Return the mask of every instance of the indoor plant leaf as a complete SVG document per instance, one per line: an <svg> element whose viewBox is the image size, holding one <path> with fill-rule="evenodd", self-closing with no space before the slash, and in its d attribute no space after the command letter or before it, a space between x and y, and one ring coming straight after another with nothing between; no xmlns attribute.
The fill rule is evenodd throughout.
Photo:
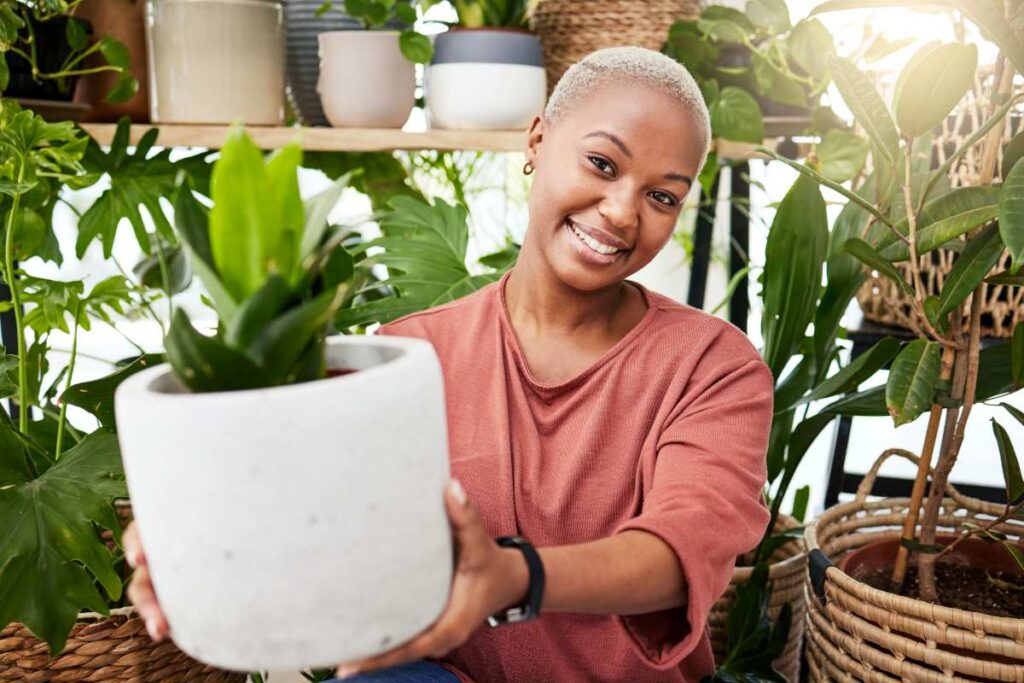
<svg viewBox="0 0 1024 683"><path fill-rule="evenodd" d="M145 354L132 360L112 373L99 379L72 385L61 395L60 402L79 407L96 417L102 426L116 430L114 406L114 394L121 382L138 372L165 361L163 354Z"/></svg>
<svg viewBox="0 0 1024 683"><path fill-rule="evenodd" d="M850 180L860 172L866 160L869 149L867 142L855 134L839 129L832 129L827 132L820 143L816 147L816 153L821 163L821 174L836 182L842 183Z"/></svg>
<svg viewBox="0 0 1024 683"><path fill-rule="evenodd" d="M325 329L340 305L344 294L343 287L324 292L317 297L290 309L270 322L247 349L251 358L260 366L270 385L293 383L305 379L297 373L304 351L319 337L324 336Z"/></svg>
<svg viewBox="0 0 1024 683"><path fill-rule="evenodd" d="M895 357L900 348L900 341L892 337L885 337L865 352L860 354L841 370L814 388L811 394L811 399L818 400L842 393L846 393L855 390L860 384L868 379Z"/></svg>
<svg viewBox="0 0 1024 683"><path fill-rule="evenodd" d="M799 176L779 207L768 236L764 275L764 314L762 320L764 343L763 357L777 379L804 337L808 325L814 316L829 237L825 203L816 182L804 176Z"/></svg>
<svg viewBox="0 0 1024 683"><path fill-rule="evenodd" d="M1001 187L958 187L932 199L925 204L918 218L916 229L916 243L918 256L927 253L946 244L950 241L997 217ZM889 231L882 234L876 245L880 255L887 260L897 262L909 259L909 245ZM894 224L894 230L905 236L909 235L908 219L904 218Z"/></svg>
<svg viewBox="0 0 1024 683"><path fill-rule="evenodd" d="M1024 262L1024 164L1017 162L1006 178L999 198L998 207L999 226L1000 234L1005 245L1009 248L1012 260L1011 270L1017 270Z"/></svg>
<svg viewBox="0 0 1024 683"><path fill-rule="evenodd" d="M793 28L785 42L785 49L790 59L815 80L822 80L828 77L828 63L822 58L834 51L832 35L828 29L817 19L804 19L796 24Z"/></svg>
<svg viewBox="0 0 1024 683"><path fill-rule="evenodd" d="M915 138L931 130L942 122L971 86L974 78L978 56L976 46L957 43L936 43L926 45L912 57L897 79L893 103L893 109L899 130L908 138Z"/></svg>
<svg viewBox="0 0 1024 683"><path fill-rule="evenodd" d="M269 385L261 368L248 357L217 339L203 335L194 329L185 312L179 308L175 312L165 343L167 357L174 367L178 378L194 391L225 391L255 388Z"/></svg>
<svg viewBox="0 0 1024 683"><path fill-rule="evenodd" d="M884 160L890 167L894 167L899 149L899 135L890 113L881 97L869 79L851 62L830 54L829 59L830 70L834 80L844 100L856 119L876 145Z"/></svg>
<svg viewBox="0 0 1024 683"><path fill-rule="evenodd" d="M213 302L222 322L229 322L235 314L238 305L217 274L213 259L209 233L209 217L207 209L197 201L187 181L178 190L175 202L175 221L178 233L189 252L191 266L200 279Z"/></svg>
<svg viewBox="0 0 1024 683"><path fill-rule="evenodd" d="M940 370L941 356L941 348L938 344L922 339L916 339L906 345L893 362L888 381L885 387L886 406L897 427L912 421L931 407Z"/></svg>
<svg viewBox="0 0 1024 683"><path fill-rule="evenodd" d="M1020 464L1014 447L1008 433L993 417L991 423L999 452L1001 465L1005 484L1008 503L1015 503L1024 493L1024 481L1022 477Z"/></svg>
<svg viewBox="0 0 1024 683"><path fill-rule="evenodd" d="M895 282L907 293L911 292L910 286L896 268L887 260L882 257L866 242L858 238L851 238L844 245L844 250L862 262Z"/></svg>
<svg viewBox="0 0 1024 683"><path fill-rule="evenodd" d="M112 530L119 543L120 527L112 506L113 499L127 496L116 437L111 432L101 429L64 453L50 469L34 480L0 491L0 518L11 522L0 529L0 625L19 620L48 644L52 656L61 651L80 610L86 608L105 615L109 613L106 600L95 584L102 586L104 594L114 601L120 598L122 589L121 579L114 570L112 554L100 540L94 525Z"/></svg>
<svg viewBox="0 0 1024 683"><path fill-rule="evenodd" d="M753 96L745 90L732 86L727 86L721 90L719 97L710 107L711 123L715 137L738 142L762 143L764 139L763 117L759 106Z"/></svg>
<svg viewBox="0 0 1024 683"><path fill-rule="evenodd" d="M940 304L938 316L941 317L950 312L970 294L993 268L1004 250L997 225L990 225L970 241L954 264L944 283L940 296Z"/></svg>
<svg viewBox="0 0 1024 683"><path fill-rule="evenodd" d="M772 34L778 34L788 31L791 27L790 13L784 0L748 0L745 8L745 12L752 22L757 26Z"/></svg>

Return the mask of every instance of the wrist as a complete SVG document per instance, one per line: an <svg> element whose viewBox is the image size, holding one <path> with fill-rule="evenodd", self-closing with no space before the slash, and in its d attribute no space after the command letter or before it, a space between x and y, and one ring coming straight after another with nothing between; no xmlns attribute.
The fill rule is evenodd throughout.
<svg viewBox="0 0 1024 683"><path fill-rule="evenodd" d="M522 552L515 548L499 548L504 568L503 575L501 601L497 610L504 610L514 606L523 604L527 599L529 591L529 569Z"/></svg>

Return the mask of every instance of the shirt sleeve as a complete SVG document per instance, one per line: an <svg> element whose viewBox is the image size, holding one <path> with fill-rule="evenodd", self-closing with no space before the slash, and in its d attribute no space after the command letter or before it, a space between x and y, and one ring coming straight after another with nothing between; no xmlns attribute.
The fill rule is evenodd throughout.
<svg viewBox="0 0 1024 683"><path fill-rule="evenodd" d="M682 568L687 588L687 604L679 608L646 614L614 617L628 633L635 650L651 668L666 669L678 666L700 643L711 607L729 584L736 557L752 549L761 539L770 516L761 497L766 477L765 457L773 409L773 380L768 367L758 358L735 362L706 373L678 404L659 437L652 481L646 484L640 514L620 526L618 531L641 530L657 535L673 549Z"/></svg>

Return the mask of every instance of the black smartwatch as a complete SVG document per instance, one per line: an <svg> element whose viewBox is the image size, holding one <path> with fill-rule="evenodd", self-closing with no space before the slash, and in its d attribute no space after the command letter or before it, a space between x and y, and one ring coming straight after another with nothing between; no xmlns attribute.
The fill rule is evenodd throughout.
<svg viewBox="0 0 1024 683"><path fill-rule="evenodd" d="M545 575L541 559L535 548L524 538L517 536L508 536L495 539L499 546L518 548L523 554L526 560L529 572L529 587L526 603L511 607L504 611L489 617L487 622L491 627L522 622L534 619L539 616L543 596Z"/></svg>

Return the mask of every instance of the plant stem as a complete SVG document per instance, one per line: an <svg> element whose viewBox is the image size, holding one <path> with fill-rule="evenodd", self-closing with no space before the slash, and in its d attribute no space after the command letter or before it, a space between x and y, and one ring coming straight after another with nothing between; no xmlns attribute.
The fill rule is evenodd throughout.
<svg viewBox="0 0 1024 683"><path fill-rule="evenodd" d="M22 317L20 295L14 265L14 238L15 226L20 206L20 195L16 194L12 199L12 204L8 218L6 229L5 260L4 258L5 275L15 316L18 357L18 385L19 429L24 434L28 434L29 412L27 377L27 364L24 329L24 325ZM23 184L26 164L24 159L19 159L18 185Z"/></svg>
<svg viewBox="0 0 1024 683"><path fill-rule="evenodd" d="M68 370L65 382L65 394L71 385L77 356L77 347L79 328L80 328L79 319L81 303L80 300L76 304L74 329L73 333L71 353L68 363ZM67 405L67 401L61 401L60 414L58 420L58 426L55 451L55 460L59 460L62 449L62 444L66 421Z"/></svg>
<svg viewBox="0 0 1024 683"><path fill-rule="evenodd" d="M949 553L964 540L972 536L988 532L996 526L1005 522L1012 516L1024 507L1024 501L1015 505L1007 504L1005 512L998 517L975 529L968 530L935 555L936 562L944 556Z"/></svg>

